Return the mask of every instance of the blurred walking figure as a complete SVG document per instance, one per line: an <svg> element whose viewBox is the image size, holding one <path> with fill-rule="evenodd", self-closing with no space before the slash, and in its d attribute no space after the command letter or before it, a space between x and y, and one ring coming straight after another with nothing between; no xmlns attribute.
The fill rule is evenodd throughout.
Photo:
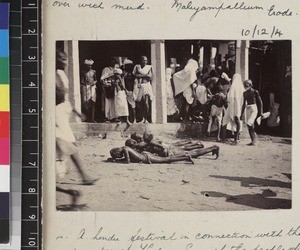
<svg viewBox="0 0 300 250"><path fill-rule="evenodd" d="M246 90L243 94L244 99L243 104L241 111L241 115L240 119L242 120L245 109L246 107L246 124L247 124L251 141L248 145L252 146L256 144L257 140L257 136L254 129L254 125L256 118L261 116L263 112L261 111L263 110L262 105L262 101L258 91L254 89L253 90L253 85L251 80L247 80L243 82Z"/></svg>
<svg viewBox="0 0 300 250"><path fill-rule="evenodd" d="M78 150L75 144L76 140L70 126L69 122L70 116L72 112L81 117L81 114L76 111L71 105L68 101L69 95L69 82L67 77L64 71L66 64L66 57L65 52L57 51L56 58L57 56L56 67L56 112L55 116L56 128L56 166L58 171L62 176L66 174L66 161L69 156L81 176L83 185L93 185L95 181L88 177L84 170L83 164L79 155Z"/></svg>

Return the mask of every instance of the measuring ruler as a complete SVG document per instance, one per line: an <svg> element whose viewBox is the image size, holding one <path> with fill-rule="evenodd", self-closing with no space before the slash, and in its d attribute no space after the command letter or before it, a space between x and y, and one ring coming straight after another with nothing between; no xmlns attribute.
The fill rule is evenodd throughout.
<svg viewBox="0 0 300 250"><path fill-rule="evenodd" d="M21 61L22 67L22 196L21 241L21 249L41 249L41 188L42 138L42 129L41 100L42 94L40 69L41 61L40 56L41 34L40 36L41 12L41 0L21 0L21 28L22 57Z"/></svg>

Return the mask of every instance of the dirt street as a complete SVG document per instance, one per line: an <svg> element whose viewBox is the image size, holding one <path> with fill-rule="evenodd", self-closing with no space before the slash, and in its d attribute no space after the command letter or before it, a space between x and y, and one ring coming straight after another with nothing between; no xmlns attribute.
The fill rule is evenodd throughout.
<svg viewBox="0 0 300 250"><path fill-rule="evenodd" d="M69 172L66 178L58 185L67 189L75 189L80 191L82 195L78 201L78 206L70 208L71 200L66 194L57 193L57 208L61 210L100 211L206 211L268 209L275 209L290 208L292 195L291 184L291 145L281 138L276 137L261 137L257 146L247 146L249 138L242 139L238 145L233 145L208 141L202 141L206 147L216 144L220 147L220 157L216 161L211 154L195 159L195 165L188 163L160 164L123 164L106 162L111 148L124 145L126 138L122 138L120 134L113 134L104 139L97 137L87 137L78 141L78 147L83 160L87 174L94 178L100 178L93 187L80 185L80 177L74 166L68 164ZM163 141L178 141L178 139L164 136Z"/></svg>

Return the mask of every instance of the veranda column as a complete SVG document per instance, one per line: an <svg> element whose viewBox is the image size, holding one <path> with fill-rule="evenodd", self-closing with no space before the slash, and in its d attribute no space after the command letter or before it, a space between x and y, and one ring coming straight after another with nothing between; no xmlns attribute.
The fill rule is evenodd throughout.
<svg viewBox="0 0 300 250"><path fill-rule="evenodd" d="M245 41L238 40L236 44L236 73L240 74L242 78L243 81L249 78L249 48L250 44L249 41Z"/></svg>
<svg viewBox="0 0 300 250"><path fill-rule="evenodd" d="M167 123L167 102L166 98L165 79L165 45L164 40L151 40L151 63L153 68L154 74L152 84L153 90L155 97L154 101L152 103L152 122L155 123L162 124Z"/></svg>
<svg viewBox="0 0 300 250"><path fill-rule="evenodd" d="M78 112L81 112L81 105L80 84L80 74L79 67L80 63L79 60L79 50L78 41L66 41L64 45L64 50L66 53L68 57L68 64L66 69L65 70L67 75L69 79L69 96L71 104L75 107ZM81 120L78 116L74 121L80 122Z"/></svg>
<svg viewBox="0 0 300 250"><path fill-rule="evenodd" d="M236 51L235 58L236 56L235 63L235 72L236 74L240 74L241 76L241 40L237 40L236 43Z"/></svg>

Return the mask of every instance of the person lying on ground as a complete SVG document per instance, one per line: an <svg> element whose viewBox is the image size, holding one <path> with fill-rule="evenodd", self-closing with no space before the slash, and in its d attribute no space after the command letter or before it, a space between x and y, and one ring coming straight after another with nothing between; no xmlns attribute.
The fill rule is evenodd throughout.
<svg viewBox="0 0 300 250"><path fill-rule="evenodd" d="M130 147L124 146L125 147L115 148L111 149L110 154L113 160L118 162L133 163L144 163L148 164L157 163L169 163L181 161L184 161L191 162L193 165L194 163L190 155L179 155L175 156L163 157L158 156L146 151L144 151L140 153Z"/></svg>
<svg viewBox="0 0 300 250"><path fill-rule="evenodd" d="M143 135L135 132L131 134L130 138L138 142L142 142L143 140Z"/></svg>
<svg viewBox="0 0 300 250"><path fill-rule="evenodd" d="M142 151L146 151L157 154L157 155L162 156L169 156L169 152L172 147L171 151L175 151L176 153L179 149L180 152L184 151L188 151L190 150L203 148L205 146L199 141L194 141L191 139L173 144L172 143L168 144L161 141L155 138L154 138L153 134L145 132L142 137L142 139L140 134L136 133L133 133L130 138L136 142L133 142L129 140L127 141L128 145L124 144L133 148L134 148L140 152Z"/></svg>
<svg viewBox="0 0 300 250"><path fill-rule="evenodd" d="M192 148L189 150L185 150L181 148L174 146L170 145L169 147L165 148L146 147L148 146L142 142L141 143L137 143L134 139L129 139L125 141L125 146L127 146L141 153L141 152L146 151L159 156L164 157L180 155L188 154L193 158L197 158L200 156L210 153L212 153L212 155L216 155L216 160L219 156L219 147L215 145L211 147L205 148Z"/></svg>
<svg viewBox="0 0 300 250"><path fill-rule="evenodd" d="M202 143L199 141L191 141L181 144L176 143L178 144L176 145L171 143L169 144L163 142L154 137L154 135L150 133L145 132L143 136L143 141L147 143L152 146L160 148L168 148L170 145L178 147L184 150L188 151L193 149L202 148L204 147Z"/></svg>

